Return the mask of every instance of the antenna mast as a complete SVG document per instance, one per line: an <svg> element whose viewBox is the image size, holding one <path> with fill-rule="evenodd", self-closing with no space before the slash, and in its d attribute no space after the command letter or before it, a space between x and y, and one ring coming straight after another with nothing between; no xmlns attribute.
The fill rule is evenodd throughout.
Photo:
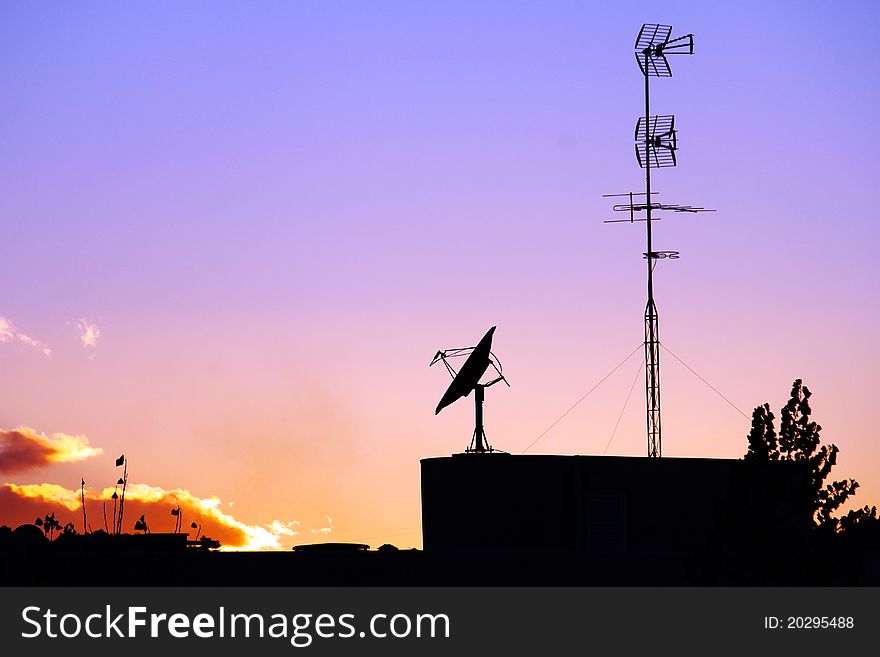
<svg viewBox="0 0 880 657"><path fill-rule="evenodd" d="M635 150L638 163L645 171L645 193L616 194L607 196L628 196L629 204L614 205L615 211L629 211L629 221L646 221L646 251L643 255L647 263L647 302L644 315L644 330L647 450L649 457L661 457L662 451L659 345L659 320L654 295L653 271L658 259L678 259L679 251L655 251L653 245L652 222L658 220L651 211L668 210L679 212L695 212L712 211L699 207L654 203L651 197L659 193L652 190L651 170L657 168L672 167L676 165L677 136L672 115L651 115L650 102L650 77L672 77L667 54L693 54L693 34L671 39L672 26L659 24L643 24L635 44L635 57L644 78L645 114L637 120L635 135ZM645 197L644 203L633 200L634 196ZM635 218L636 212L645 212L645 218ZM627 220L612 220L606 223L622 222Z"/></svg>

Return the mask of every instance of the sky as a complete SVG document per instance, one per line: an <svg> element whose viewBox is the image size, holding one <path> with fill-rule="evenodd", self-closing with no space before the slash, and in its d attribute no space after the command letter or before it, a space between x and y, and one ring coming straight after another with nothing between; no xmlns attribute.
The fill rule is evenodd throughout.
<svg viewBox="0 0 880 657"><path fill-rule="evenodd" d="M695 37L695 56L672 59L673 78L652 81L652 111L677 117L679 166L654 173L660 201L716 208L715 214L665 215L655 227L655 248L680 250L680 260L659 262L654 274L661 343L730 400L730 405L666 352L661 353L663 456L737 458L745 454L751 408L768 401L777 413L797 377L812 390L813 416L841 451L833 475L861 482L855 504L880 504L880 455L873 375L879 370L880 288L874 245L880 233L871 194L876 187L880 77L872 73L880 8L875 2L154 2L4 3L0 8L0 447L0 523L25 522L52 503L75 520L81 479L95 524L118 475L116 456L128 457L132 504L141 499L154 532L171 530L170 504L180 503L232 546L270 548L327 540L420 546L419 459L462 451L471 439L473 409L466 399L433 416L449 375L428 362L439 348L467 346L497 324L494 347L511 384L486 391L486 431L493 446L514 453L645 455L644 389L640 350L530 448L536 438L642 342L645 287L643 224L602 224L613 216L606 194L641 190L644 176L634 158L633 130L643 106L643 81L632 52L642 22L663 22Z"/></svg>

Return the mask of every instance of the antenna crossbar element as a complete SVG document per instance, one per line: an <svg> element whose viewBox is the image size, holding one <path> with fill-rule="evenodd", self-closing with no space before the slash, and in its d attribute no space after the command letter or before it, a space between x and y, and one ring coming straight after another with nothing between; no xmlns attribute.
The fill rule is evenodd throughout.
<svg viewBox="0 0 880 657"><path fill-rule="evenodd" d="M626 192L628 193L607 194L603 194L601 198L626 197L631 198L637 196L646 196L646 193L642 192ZM652 195L658 195L661 193L658 191L652 191Z"/></svg>
<svg viewBox="0 0 880 657"><path fill-rule="evenodd" d="M635 143L636 157L641 168L660 168L676 166L677 133L674 127L674 115L656 115L649 117L640 117L637 122L635 132Z"/></svg>
<svg viewBox="0 0 880 657"><path fill-rule="evenodd" d="M701 207L673 204L651 203L651 207L653 211L664 210L678 212L692 213L707 212L714 212L714 209L708 209ZM638 212L645 211L648 207L646 203L640 204L615 204L612 209L615 211L631 212Z"/></svg>
<svg viewBox="0 0 880 657"><path fill-rule="evenodd" d="M646 211L648 207L647 203L632 203L628 204L616 204L611 208L617 212L627 212L631 215L629 219L604 220L603 223L630 223L638 221L646 221L647 217L636 217L635 214ZM696 206L672 204L652 203L650 207L654 212L661 211L670 211L678 213L689 213L714 212L715 210ZM661 217L652 217L652 221L660 221Z"/></svg>
<svg viewBox="0 0 880 657"><path fill-rule="evenodd" d="M646 201L638 201L633 197L646 196L643 192L630 192L620 194L604 194L602 198L628 197L630 203L620 203L612 206L613 211L630 213L629 219L622 219L606 220L602 223L629 223L647 221L647 217L637 217L636 213L644 212L650 207ZM650 209L655 212L660 211L670 211L680 213L714 212L714 209L709 209L699 206L684 205L678 204L657 203L651 202ZM660 221L660 217L652 217L652 221ZM652 196L660 193L652 192Z"/></svg>
<svg viewBox="0 0 880 657"><path fill-rule="evenodd" d="M648 219L643 217L641 218L632 217L628 219L604 220L603 223L625 223L644 222ZM651 221L659 221L662 219L658 217L653 217Z"/></svg>

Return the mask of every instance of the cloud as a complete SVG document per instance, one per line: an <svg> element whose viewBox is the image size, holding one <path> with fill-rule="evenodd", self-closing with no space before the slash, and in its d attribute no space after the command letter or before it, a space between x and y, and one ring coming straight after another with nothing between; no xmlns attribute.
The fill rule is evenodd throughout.
<svg viewBox="0 0 880 657"><path fill-rule="evenodd" d="M77 462L101 454L102 449L89 446L88 438L83 435L70 435L62 433L55 433L50 436L40 433L29 427L22 426L11 430L0 430L0 473L20 472L55 463Z"/></svg>
<svg viewBox="0 0 880 657"><path fill-rule="evenodd" d="M71 512L81 508L80 491L69 490L60 485L45 483L41 484L19 485L9 483L3 485L15 495L25 499L34 500L62 507Z"/></svg>
<svg viewBox="0 0 880 657"><path fill-rule="evenodd" d="M175 519L170 513L172 508L180 507L182 516L182 528L193 536L197 531L189 528L192 522L202 526L201 534L221 541L223 550L283 550L282 537L295 536L299 521L284 522L276 520L267 526L251 525L241 522L221 510L221 499L214 497L200 498L183 489L165 489L145 484L128 484L125 494L125 518L122 531L132 532L134 520L144 514L151 531L158 532L172 531ZM79 531L82 525L80 490L71 490L59 485L46 483L21 485L8 483L0 485L0 507L4 512L3 522L10 524L30 523L35 518L54 511L62 523L73 522ZM84 491L89 525L95 530L104 528L104 510L112 519L112 486L99 491L88 488Z"/></svg>
<svg viewBox="0 0 880 657"><path fill-rule="evenodd" d="M46 357L51 357L52 351L49 346L33 338L22 332L14 325L12 321L4 317L0 316L0 343L4 343L12 341L16 341L32 347L41 351Z"/></svg>
<svg viewBox="0 0 880 657"><path fill-rule="evenodd" d="M314 529L311 529L311 533L319 533L327 535L334 531L332 518L330 516L326 516L328 526L323 527Z"/></svg>
<svg viewBox="0 0 880 657"><path fill-rule="evenodd" d="M290 522L282 522L278 520L274 520L269 526L270 531L276 535L293 536L297 535L298 531L293 528L299 526L300 522L295 520Z"/></svg>
<svg viewBox="0 0 880 657"><path fill-rule="evenodd" d="M97 324L86 319L80 318L82 319L77 320L76 325L80 332L80 339L84 348L89 349L89 348L93 349L97 346L97 341L101 334L101 331Z"/></svg>

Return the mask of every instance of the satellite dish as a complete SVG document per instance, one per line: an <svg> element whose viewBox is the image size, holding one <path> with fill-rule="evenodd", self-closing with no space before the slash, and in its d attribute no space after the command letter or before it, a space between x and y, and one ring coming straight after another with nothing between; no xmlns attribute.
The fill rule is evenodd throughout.
<svg viewBox="0 0 880 657"><path fill-rule="evenodd" d="M435 409L435 415L439 413L442 409L456 401L460 398L468 396L473 389L478 385L479 380L485 373L492 361L490 357L492 339L496 327L492 326L470 354L449 386Z"/></svg>
<svg viewBox="0 0 880 657"><path fill-rule="evenodd" d="M475 391L475 427L471 443L466 452L482 453L495 451L488 443L484 432L482 411L485 389L501 381L510 386L501 372L501 363L491 350L492 340L496 327L492 326L476 346L438 351L430 365L442 361L453 379L435 409L435 415L447 406ZM468 356L458 373L449 363L448 359ZM479 382L491 365L498 376L484 384Z"/></svg>

